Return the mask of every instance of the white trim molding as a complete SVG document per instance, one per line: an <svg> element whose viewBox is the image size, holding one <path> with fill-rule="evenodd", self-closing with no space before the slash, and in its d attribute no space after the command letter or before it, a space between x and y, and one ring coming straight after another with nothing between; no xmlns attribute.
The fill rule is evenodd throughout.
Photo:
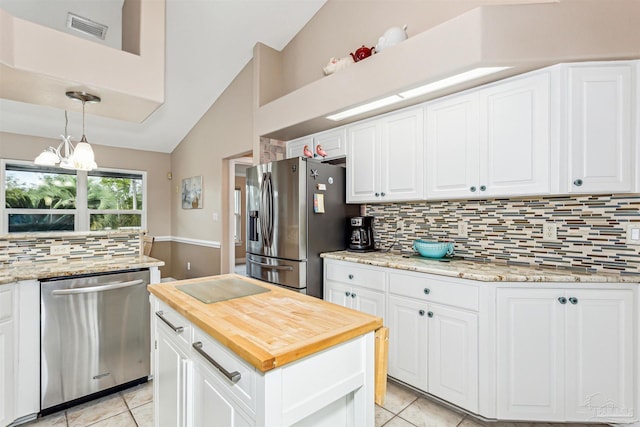
<svg viewBox="0 0 640 427"><path fill-rule="evenodd" d="M221 243L216 241L210 241L206 240L196 239L174 236L154 236L154 242L174 242L195 245L214 248L221 248Z"/></svg>

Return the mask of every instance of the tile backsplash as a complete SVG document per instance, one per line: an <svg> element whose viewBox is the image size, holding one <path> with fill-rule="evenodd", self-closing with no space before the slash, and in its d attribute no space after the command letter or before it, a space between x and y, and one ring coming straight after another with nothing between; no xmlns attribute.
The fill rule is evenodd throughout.
<svg viewBox="0 0 640 427"><path fill-rule="evenodd" d="M453 240L455 244L455 255L468 259L526 265L575 268L595 272L618 272L624 274L640 274L640 246L626 245L626 227L629 222L640 222L640 195L628 195L566 196L531 198L397 203L368 205L364 206L364 214L376 217L374 222L375 238L380 249L387 249L393 244L393 251L411 252L414 239L441 240ZM557 224L557 241L542 241L542 227L547 221ZM468 237L458 237L458 221L466 221L468 228ZM395 232L400 218L404 223L402 230Z"/></svg>
<svg viewBox="0 0 640 427"><path fill-rule="evenodd" d="M41 262L55 262L81 260L96 258L106 258L118 256L140 256L140 248L141 236L139 231L134 232L71 234L51 234L41 233L0 236L0 268L9 267L13 264L23 264ZM69 254L57 255L51 254L51 246L62 245L69 246Z"/></svg>

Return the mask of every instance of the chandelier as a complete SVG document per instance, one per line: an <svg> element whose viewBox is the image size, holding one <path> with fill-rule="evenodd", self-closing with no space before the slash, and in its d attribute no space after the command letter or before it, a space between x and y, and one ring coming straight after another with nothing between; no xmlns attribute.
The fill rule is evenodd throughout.
<svg viewBox="0 0 640 427"><path fill-rule="evenodd" d="M100 102L102 98L85 92L69 91L65 95L72 99L78 100L82 102L82 116L83 120L82 137L79 143L74 147L71 141L72 137L67 134L67 129L68 121L67 112L65 109L65 130L64 135L61 135L62 141L58 147L56 148L50 146L37 156L34 162L38 165L51 166L58 165L63 168L89 171L93 169L97 168L93 150L87 140L85 133L85 104L88 102Z"/></svg>

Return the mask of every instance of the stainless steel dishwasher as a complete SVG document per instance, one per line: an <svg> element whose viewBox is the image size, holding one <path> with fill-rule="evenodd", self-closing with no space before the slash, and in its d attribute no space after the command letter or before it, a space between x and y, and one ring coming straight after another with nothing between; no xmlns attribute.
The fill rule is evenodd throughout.
<svg viewBox="0 0 640 427"><path fill-rule="evenodd" d="M80 398L129 383L145 381L150 373L150 341L149 296L146 288L150 275L148 269L114 273L43 280L41 286L41 411L62 405Z"/></svg>

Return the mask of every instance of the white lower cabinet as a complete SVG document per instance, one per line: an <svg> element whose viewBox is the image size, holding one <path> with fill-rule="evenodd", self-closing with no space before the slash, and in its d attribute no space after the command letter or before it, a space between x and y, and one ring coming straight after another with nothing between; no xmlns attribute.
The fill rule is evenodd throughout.
<svg viewBox="0 0 640 427"><path fill-rule="evenodd" d="M581 286L537 282L534 288L519 283L481 282L330 259L325 259L325 299L347 306L351 303L350 293L374 292L383 298L375 303L382 306L384 322L389 329L389 376L479 415L500 420L606 423L629 423L638 421L640 349L638 305L640 301L636 284L592 283Z"/></svg>
<svg viewBox="0 0 640 427"><path fill-rule="evenodd" d="M352 263L340 261L325 260L324 267L324 300L334 303L379 317L385 318L385 273L380 267L356 266Z"/></svg>
<svg viewBox="0 0 640 427"><path fill-rule="evenodd" d="M181 427L190 425L187 393L190 387L191 367L187 342L181 339L181 335L185 333L185 323L181 322L177 314L172 315L171 311L166 306L160 311L157 306L154 311L172 325L162 321L156 321L156 350L154 356L154 418L157 426L169 426ZM186 333L189 333L188 327Z"/></svg>
<svg viewBox="0 0 640 427"><path fill-rule="evenodd" d="M13 309L16 289L16 284L7 284L0 287L0 397L0 425L4 426L11 423L15 418L14 414L15 378L14 374L15 370L15 360L14 356L15 344L15 322Z"/></svg>
<svg viewBox="0 0 640 427"><path fill-rule="evenodd" d="M450 402L473 412L478 412L478 314L458 305L469 300L463 295L466 290L475 296L475 288L446 281L442 282L432 276L416 274L390 273L388 305L389 345L389 375ZM452 292L461 296L451 298L445 294Z"/></svg>
<svg viewBox="0 0 640 427"><path fill-rule="evenodd" d="M353 426L374 426L374 361L374 331L325 350L263 373L255 368L152 295L151 300L155 322L154 426L181 427L231 427L312 426L316 427Z"/></svg>
<svg viewBox="0 0 640 427"><path fill-rule="evenodd" d="M193 425L198 426L221 427L246 427L254 425L250 417L242 413L237 407L231 398L223 393L224 386L216 376L216 374L202 364L197 363L194 367L193 384Z"/></svg>
<svg viewBox="0 0 640 427"><path fill-rule="evenodd" d="M637 358L633 344L638 332L634 326L634 292L630 289L565 289L498 288L497 293L497 412L498 418L516 420L625 423L638 418L635 412L634 381Z"/></svg>
<svg viewBox="0 0 640 427"><path fill-rule="evenodd" d="M15 421L24 422L34 418L40 410L40 371L39 366L40 344L39 315L40 293L39 282L32 280L0 285L0 426L9 425Z"/></svg>

